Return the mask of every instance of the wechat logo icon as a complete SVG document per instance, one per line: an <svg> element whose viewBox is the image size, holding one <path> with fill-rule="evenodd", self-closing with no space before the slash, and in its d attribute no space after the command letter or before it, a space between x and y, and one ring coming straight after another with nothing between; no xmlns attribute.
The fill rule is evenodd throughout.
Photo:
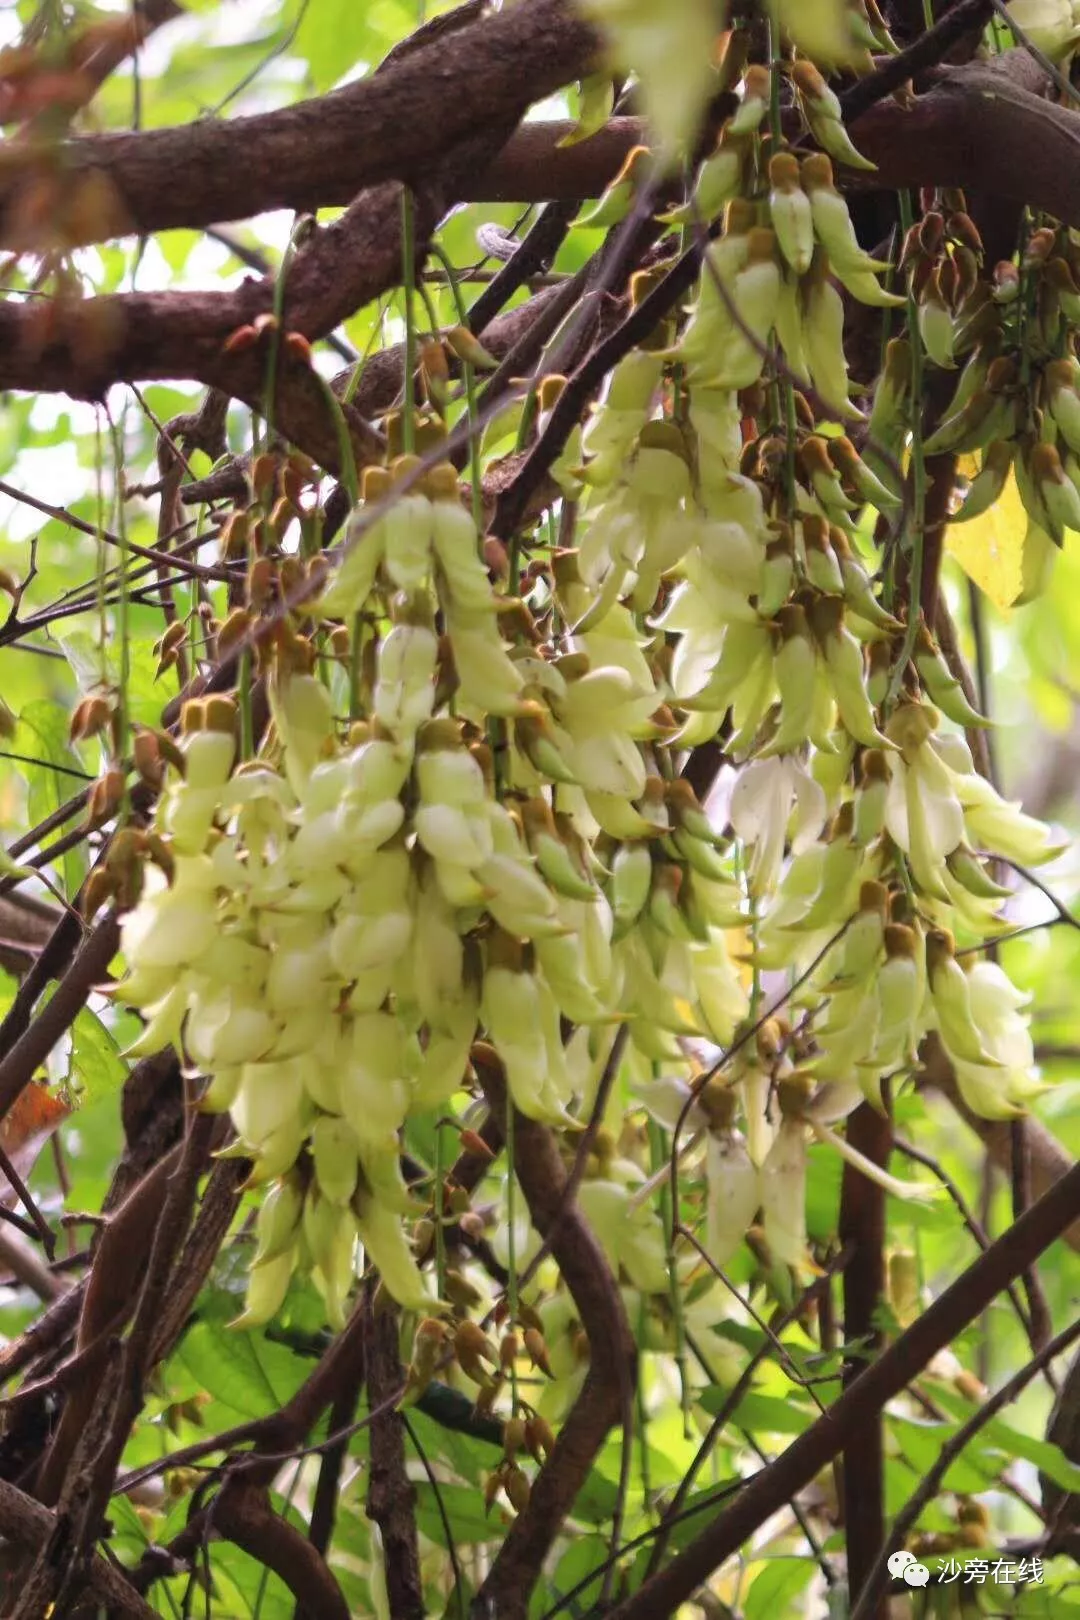
<svg viewBox="0 0 1080 1620"><path fill-rule="evenodd" d="M893 1552L888 1559L888 1568L891 1575L895 1577L902 1576L907 1585L913 1587L922 1587L928 1583L930 1573L927 1566L917 1561L913 1554L906 1549Z"/></svg>

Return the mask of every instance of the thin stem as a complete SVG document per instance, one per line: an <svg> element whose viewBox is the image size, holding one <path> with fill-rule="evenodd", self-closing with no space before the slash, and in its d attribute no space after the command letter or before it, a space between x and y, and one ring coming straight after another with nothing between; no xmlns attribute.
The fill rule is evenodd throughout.
<svg viewBox="0 0 1080 1620"><path fill-rule="evenodd" d="M405 328L404 353L404 398L401 423L402 450L407 454L413 454L415 447L415 426L413 410L413 391L416 362L416 339L413 308L416 269L415 260L415 219L413 194L407 186L403 186L401 198L402 275Z"/></svg>
<svg viewBox="0 0 1080 1620"><path fill-rule="evenodd" d="M905 672L912 656L919 627L924 553L927 482L923 441L922 405L924 385L923 352L918 323L919 312L912 277L909 273L907 292L907 315L911 360L911 391L915 406L912 422L911 455L912 504L909 512L910 532L910 554L907 620L903 644L891 677L886 697L886 708L891 708L899 695ZM899 196L901 225L905 236L914 221L910 194L904 190Z"/></svg>
<svg viewBox="0 0 1080 1620"><path fill-rule="evenodd" d="M850 1620L868 1620L877 1591L884 1582L890 1549L901 1546L926 1505L935 1497L948 1470L978 1433L1007 1405L1011 1403L1036 1376L1080 1337L1080 1318L1054 1338L979 1408L942 1447L940 1454L893 1524L892 1534L881 1549L858 1602L852 1611Z"/></svg>

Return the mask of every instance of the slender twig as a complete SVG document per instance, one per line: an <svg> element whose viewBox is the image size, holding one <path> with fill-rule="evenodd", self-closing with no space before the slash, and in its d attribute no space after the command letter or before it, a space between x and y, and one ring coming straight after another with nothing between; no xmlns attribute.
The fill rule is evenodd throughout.
<svg viewBox="0 0 1080 1620"><path fill-rule="evenodd" d="M875 72L861 79L842 94L840 99L844 123L850 125L870 107L900 89L919 73L944 61L950 49L965 35L987 22L998 0L960 0L931 28L925 31L907 48L882 62Z"/></svg>
<svg viewBox="0 0 1080 1620"><path fill-rule="evenodd" d="M949 1468L980 1431L1006 1406L1011 1403L1038 1374L1080 1337L1080 1318L1039 1350L1037 1354L982 1405L943 1445L937 1458L894 1522L889 1540L881 1549L862 1593L851 1614L851 1620L869 1620L876 1593L882 1588L886 1572L890 1546L901 1546L925 1507L936 1495Z"/></svg>
<svg viewBox="0 0 1080 1620"><path fill-rule="evenodd" d="M846 1262L848 1255L842 1251L832 1257L824 1275L814 1280L774 1325L771 1335L765 1333L761 1344L753 1353L713 1418L661 1519L645 1573L646 1580L660 1564L671 1533L682 1517L682 1510L694 1482L723 1430L752 1386L754 1376L785 1329L798 1320L810 1302L828 1288L834 1275Z"/></svg>
<svg viewBox="0 0 1080 1620"><path fill-rule="evenodd" d="M611 1620L651 1620L655 1615L673 1612L719 1565L740 1548L766 1519L800 1490L840 1451L853 1430L897 1395L940 1349L951 1342L1032 1260L1047 1249L1076 1218L1080 1203L1080 1166L1074 1166L951 1284L902 1335L862 1372L822 1418L796 1438L774 1463L745 1482L736 1500L673 1561L612 1612Z"/></svg>
<svg viewBox="0 0 1080 1620"><path fill-rule="evenodd" d="M1067 101L1080 105L1080 94L1070 80L1033 41L1003 0L989 0L990 7L1012 32L1017 42L1038 64L1051 80Z"/></svg>
<svg viewBox="0 0 1080 1620"><path fill-rule="evenodd" d="M34 1234L40 1239L50 1262L54 1259L56 1238L15 1166L2 1146L0 1146L0 1168L31 1220Z"/></svg>
<svg viewBox="0 0 1080 1620"><path fill-rule="evenodd" d="M965 1228L982 1251L988 1249L991 1241L985 1229L968 1204L958 1185L936 1158L898 1135L894 1140L894 1147L905 1156L927 1168L943 1186L957 1209ZM1015 1285L1009 1283L1006 1293L1029 1342L1031 1337L1031 1323ZM1033 1352L1038 1350L1038 1346L1032 1345Z"/></svg>

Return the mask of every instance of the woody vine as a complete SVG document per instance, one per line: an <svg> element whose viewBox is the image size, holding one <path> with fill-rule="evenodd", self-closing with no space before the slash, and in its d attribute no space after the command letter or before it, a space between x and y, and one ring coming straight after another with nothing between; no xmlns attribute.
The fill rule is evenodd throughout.
<svg viewBox="0 0 1080 1620"><path fill-rule="evenodd" d="M124 1031L123 1146L88 1247L56 1286L54 1210L8 1159L15 1215L53 1264L8 1260L49 1305L0 1350L9 1395L0 1445L0 1512L11 1615L241 1613L231 1545L297 1614L649 1615L790 1601L792 1613L886 1614L889 1550L956 1554L1006 1537L982 1496L1015 1489L1038 1528L1013 1540L1066 1575L1078 1448L1063 1354L1077 1331L1054 1319L1035 1265L1080 1215L1080 1175L1029 1131L1050 1082L1033 1042L1031 990L1008 956L1024 894L1046 895L1056 924L1078 926L1055 881L1069 837L998 790L980 601L972 594L973 679L946 586L946 539L1009 510L1019 607L1054 592L1054 557L1080 527L1080 209L1058 204L1047 160L1002 192L965 172L992 82L1006 128L1062 157L1076 133L1071 6L971 0L930 13L867 1L655 8L641 0L540 0L494 12L472 0L399 42L381 67L325 104L355 124L348 155L251 178L297 207L348 204L333 224L298 219L280 261L231 292L97 293L86 284L89 245L178 223L219 226L268 202L214 199L205 161L229 121L196 131L174 198L148 194L142 177L185 133L89 134L95 92L179 8L144 4L127 16L42 13L1 57L4 385L91 399L115 513L83 527L116 548L88 592L38 605L33 569L6 569L5 659L83 613L99 658L70 706L69 757L94 765L86 788L10 843L2 889L20 921L60 901L47 933L25 937L0 1035L0 1107L15 1110L82 1015ZM1014 1394L1043 1374L1057 1397L1035 1495L1008 1474L896 1503L887 1416L967 1419L966 1446L998 1419L958 1343L994 1300L1004 1300L1023 1336ZM940 1093L1011 1175L1013 1225L930 1291L907 1222L974 1219L936 1146L927 1095ZM229 1432L200 1433L199 1399L168 1394L208 1323L215 1335L289 1355L288 1394ZM472 304L438 232L451 207L488 190L543 206ZM165 376L209 385L198 409L155 426L158 478L134 490L109 389ZM318 346L363 305L396 288L403 341L331 378ZM818 1406L768 1460L751 1413L778 1386ZM248 120L246 137L271 155L312 116L307 104ZM146 1545L104 1556L106 1521L134 1500ZM156 712L149 715L131 661L151 608ZM521 123L529 104L572 86L576 124ZM487 1520L465 1568L453 1511L464 1490ZM657 1423L683 1438L675 1474L649 1478ZM337 1538L351 1493L367 1503L360 1556ZM133 541L127 506L158 503L152 544ZM443 137L423 150L408 108L425 98ZM2 727L15 755L29 722L5 701ZM548 273L581 240L599 243L574 272ZM224 438L229 401L244 405L242 446ZM66 852L90 856L64 892ZM768 1557L799 1567L782 1589Z"/></svg>

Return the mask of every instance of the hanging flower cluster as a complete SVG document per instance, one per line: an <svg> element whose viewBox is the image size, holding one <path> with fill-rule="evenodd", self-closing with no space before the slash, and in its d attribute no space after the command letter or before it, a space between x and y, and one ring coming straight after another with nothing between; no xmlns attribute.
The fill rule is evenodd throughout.
<svg viewBox="0 0 1080 1620"><path fill-rule="evenodd" d="M455 469L402 456L367 472L342 562L302 564L264 542L244 613L269 690L274 727L259 757L238 760L236 713L228 699L190 703L154 823L169 873L124 919L125 998L148 1018L142 1050L172 1042L209 1082L205 1106L228 1110L264 1196L244 1321L263 1322L281 1306L294 1268L309 1271L339 1323L361 1243L392 1296L410 1310L436 1310L404 1222L420 1210L400 1172L400 1135L410 1116L468 1109L477 1040L497 1053L516 1109L574 1138L622 1028L621 1083L666 1131L682 1119L706 1189L701 1241L721 1266L758 1218L775 1262L809 1269L803 1196L809 1142L822 1141L875 1175L834 1128L866 1098L875 1106L912 1070L923 1038L936 1031L969 1106L990 1118L1016 1114L1037 1088L1023 995L976 949L1002 927L998 858L1031 865L1056 853L1050 834L977 774L963 731L983 724L919 614L909 456L944 449L983 456L959 517L992 502L1012 465L1033 522L1053 541L1080 522L1080 388L1061 334L1080 313L1072 246L1057 232L1031 239L1023 264L984 274L979 236L955 190L927 197L895 270L860 246L830 159L859 164L833 93L809 56L791 53L784 69L791 114L822 150L795 150L768 127L770 75L759 63L736 68L741 97L677 219L721 220L687 314L626 355L552 470L577 519L575 546L539 551L511 590L462 499ZM642 1146L604 1136L580 1187L580 1202L612 1265L662 1338L669 1255ZM854 404L844 345L845 297L886 311L911 302L916 323L887 346L868 417ZM737 771L727 827L716 828L682 770L695 749L712 744ZM924 442L915 367L960 365L956 397ZM783 1011L747 1035L769 973L798 976ZM856 60L868 9L845 8L853 33L819 60ZM738 1051L703 1085L699 1043L728 1047ZM1047 354L1029 373L1015 358L1036 322ZM566 384L549 376L537 391L541 428ZM554 1349L566 1298L555 1295L542 1324ZM443 1330L426 1318L422 1362L430 1371ZM308 600L292 613L282 603L309 565Z"/></svg>

